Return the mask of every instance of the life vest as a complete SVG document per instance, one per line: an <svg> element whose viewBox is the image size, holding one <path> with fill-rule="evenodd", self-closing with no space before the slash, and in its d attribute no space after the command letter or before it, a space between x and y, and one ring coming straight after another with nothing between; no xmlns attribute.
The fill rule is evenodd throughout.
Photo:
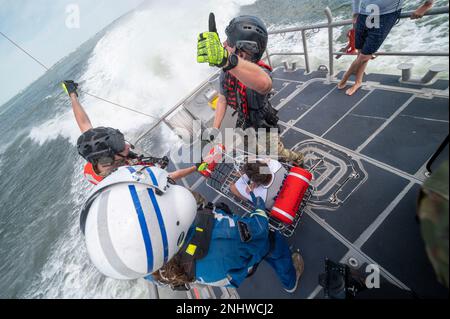
<svg viewBox="0 0 450 319"><path fill-rule="evenodd" d="M89 162L85 165L84 170L84 175L87 180L91 183L95 185L97 185L106 177L101 176L95 172L94 168L92 163Z"/></svg>
<svg viewBox="0 0 450 319"><path fill-rule="evenodd" d="M240 118L244 120L249 124L248 126L258 126L257 123L252 123L253 113L264 110L268 103L269 105L268 95L264 96L254 91L249 89L241 82L229 72L226 71L223 86L223 91L227 101L227 104L240 114ZM258 61L257 65L271 72L274 70L262 61ZM276 125L270 125L273 127Z"/></svg>
<svg viewBox="0 0 450 319"><path fill-rule="evenodd" d="M84 175L87 180L94 185L98 185L101 182L106 178L106 176L102 176L97 173L96 172L94 168L92 163L89 162L85 165L84 170ZM134 160L130 160L124 165L132 165L149 166L153 166L155 165L144 161Z"/></svg>

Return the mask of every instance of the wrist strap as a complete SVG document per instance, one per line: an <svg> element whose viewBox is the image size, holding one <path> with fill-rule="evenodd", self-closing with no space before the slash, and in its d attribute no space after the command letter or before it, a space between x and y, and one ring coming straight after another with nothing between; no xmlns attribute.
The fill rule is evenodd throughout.
<svg viewBox="0 0 450 319"><path fill-rule="evenodd" d="M223 68L223 71L226 72L227 72L233 69L237 66L237 64L235 65L231 64L230 58L232 58L230 57L236 54L229 54L228 59L228 66Z"/></svg>

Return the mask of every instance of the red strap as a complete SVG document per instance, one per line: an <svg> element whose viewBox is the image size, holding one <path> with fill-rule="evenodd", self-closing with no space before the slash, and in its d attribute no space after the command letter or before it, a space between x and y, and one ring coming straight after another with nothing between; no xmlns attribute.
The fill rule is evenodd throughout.
<svg viewBox="0 0 450 319"><path fill-rule="evenodd" d="M355 37L356 39L356 33L355 29L351 29L348 33L347 35L349 43L349 48L347 49L347 53L351 54L356 53L356 42Z"/></svg>
<svg viewBox="0 0 450 319"><path fill-rule="evenodd" d="M265 63L261 60L256 63L261 67L263 67L272 72L273 71L272 67L271 67L267 64Z"/></svg>

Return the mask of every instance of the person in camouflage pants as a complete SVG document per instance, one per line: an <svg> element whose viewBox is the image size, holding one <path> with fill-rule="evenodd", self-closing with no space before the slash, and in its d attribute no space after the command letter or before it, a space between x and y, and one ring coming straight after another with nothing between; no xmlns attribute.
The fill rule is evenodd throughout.
<svg viewBox="0 0 450 319"><path fill-rule="evenodd" d="M267 133L266 138L266 150L273 150L276 144L277 148L277 159L283 162L290 162L295 165L303 167L304 165L304 154L300 152L296 152L289 149L285 147L279 135L280 134ZM273 155L269 152L266 151L266 155ZM258 153L262 153L260 149L258 149Z"/></svg>
<svg viewBox="0 0 450 319"><path fill-rule="evenodd" d="M419 205L418 216L420 220L422 236L425 242L427 254L431 262L439 281L448 288L449 286L449 162L447 161L437 170L427 182L423 185L419 200Z"/></svg>
<svg viewBox="0 0 450 319"><path fill-rule="evenodd" d="M259 17L246 15L237 17L231 21L225 31L227 38L225 42L221 43L216 27L214 15L210 15L210 30L199 35L197 50L197 62L202 63L209 63L210 66L222 68L219 79L219 93L216 102L216 108L213 128L220 130L228 108L232 108L238 115L236 127L245 131L251 127L256 131L278 129L279 120L276 109L272 106L270 101L273 89L272 73L273 69L261 60L266 50L269 36L265 23ZM278 136L276 140L272 140L273 146L277 145L279 158L281 161L290 162L298 166L303 165L303 154L286 149ZM258 144L258 154L265 154L261 149Z"/></svg>
<svg viewBox="0 0 450 319"><path fill-rule="evenodd" d="M305 155L301 152L296 152L285 147L280 137L279 130L274 128L269 131L261 130L257 133L252 129L246 131L240 130L236 131L237 135L242 137L243 144L237 147L236 152L244 151L243 154L247 153L258 156L268 156L275 160L296 165L294 166L304 167L304 163ZM250 131L251 133L246 135L245 133L249 133Z"/></svg>

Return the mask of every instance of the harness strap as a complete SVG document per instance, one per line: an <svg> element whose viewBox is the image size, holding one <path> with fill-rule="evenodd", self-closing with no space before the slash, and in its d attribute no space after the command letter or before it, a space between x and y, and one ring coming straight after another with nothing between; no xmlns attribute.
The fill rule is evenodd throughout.
<svg viewBox="0 0 450 319"><path fill-rule="evenodd" d="M193 280L195 279L196 269L196 261L205 258L208 253L214 225L214 215L212 210L206 208L198 211L197 216L194 222L194 234L191 240L185 242L179 253L180 261L189 278Z"/></svg>

